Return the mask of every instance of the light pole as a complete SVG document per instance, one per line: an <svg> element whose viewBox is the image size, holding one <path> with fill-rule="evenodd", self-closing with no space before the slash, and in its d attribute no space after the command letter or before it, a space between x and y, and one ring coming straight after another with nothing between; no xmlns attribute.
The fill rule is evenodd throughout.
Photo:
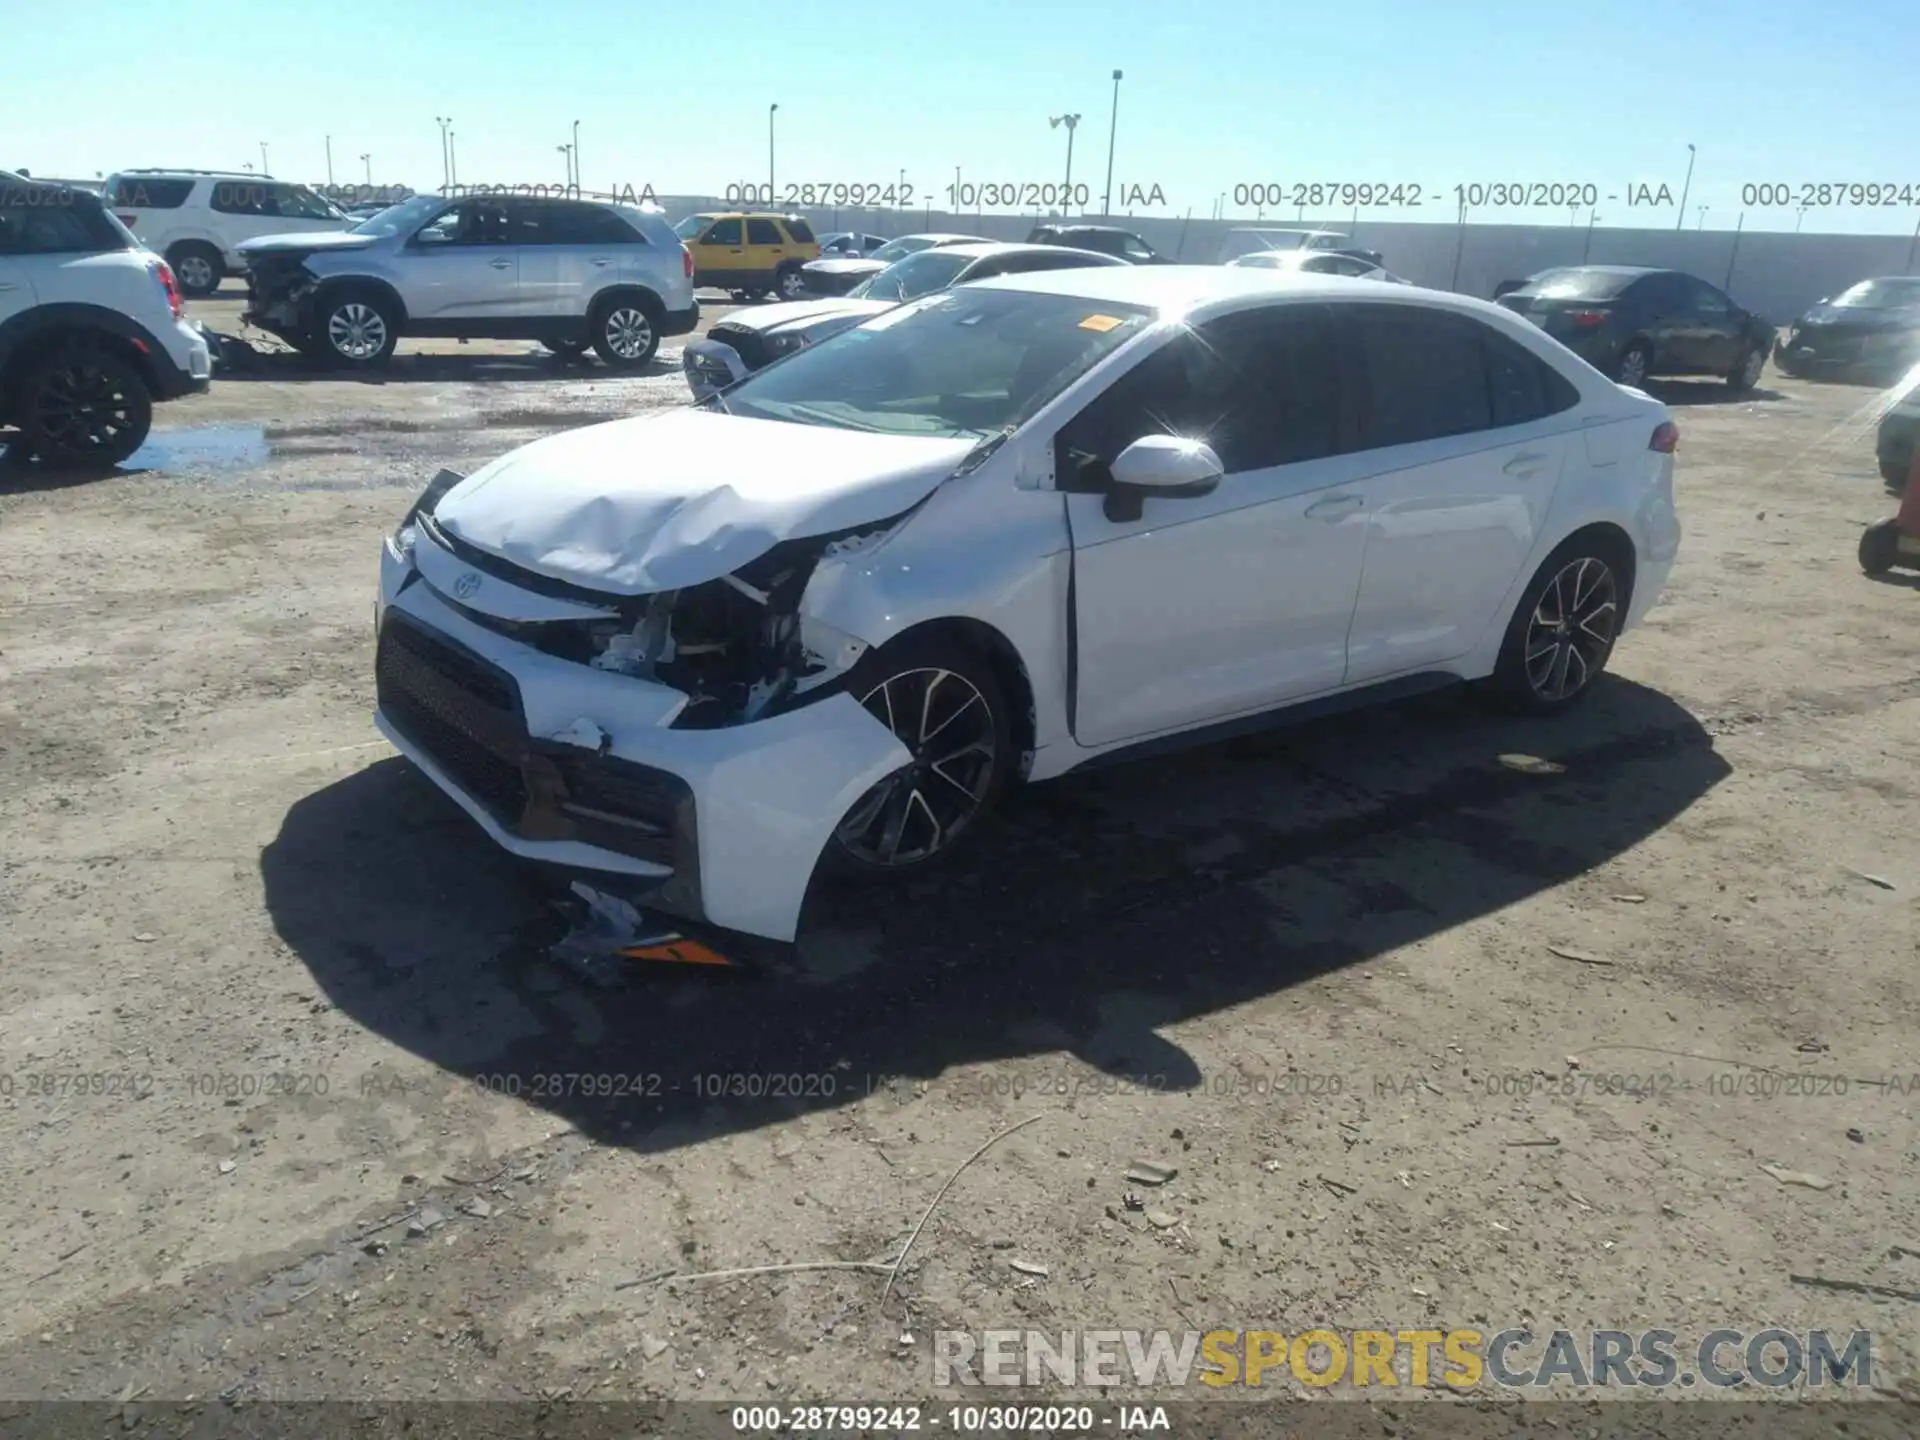
<svg viewBox="0 0 1920 1440"><path fill-rule="evenodd" d="M1690 183L1696 157L1696 146L1692 143L1688 143L1689 159L1676 225L1676 231L1681 230L1690 189Z"/></svg>
<svg viewBox="0 0 1920 1440"><path fill-rule="evenodd" d="M457 156L456 133L450 122L447 136L450 183L457 188Z"/></svg>
<svg viewBox="0 0 1920 1440"><path fill-rule="evenodd" d="M370 190L372 185L371 176L370 153L362 153L359 158L361 159L365 168L366 182Z"/></svg>
<svg viewBox="0 0 1920 1440"><path fill-rule="evenodd" d="M1736 229L1730 252L1726 274L1722 289L1730 291L1742 231L1744 223L1744 209L1737 218Z"/></svg>
<svg viewBox="0 0 1920 1440"><path fill-rule="evenodd" d="M1112 73L1113 88L1112 105L1110 115L1109 154L1105 189L1103 193L1103 218L1109 218L1111 214L1111 199L1112 179L1117 121L1117 102L1119 86L1123 76L1122 70L1116 68Z"/></svg>
<svg viewBox="0 0 1920 1440"><path fill-rule="evenodd" d="M1066 206L1071 202L1072 190L1071 182L1074 133L1082 117L1078 112L1049 117L1050 128L1066 127L1068 137L1067 143L1065 179L1065 195L1062 200L1061 213L1064 217L1067 212Z"/></svg>
<svg viewBox="0 0 1920 1440"><path fill-rule="evenodd" d="M334 184L334 176L331 155L331 138L329 134L325 138L326 166L328 182L330 189Z"/></svg>
<svg viewBox="0 0 1920 1440"><path fill-rule="evenodd" d="M451 187L451 178L448 148L448 133L451 122L450 117L435 117L440 129L443 166L443 194Z"/></svg>
<svg viewBox="0 0 1920 1440"><path fill-rule="evenodd" d="M1594 227L1597 221L1597 208L1590 208L1590 216L1588 225L1586 229L1581 263L1586 265L1590 252L1592 235Z"/></svg>
<svg viewBox="0 0 1920 1440"><path fill-rule="evenodd" d="M259 142L262 159L261 172L263 176L270 174L270 166L268 162L268 146L266 141Z"/></svg>
<svg viewBox="0 0 1920 1440"><path fill-rule="evenodd" d="M775 183L775 116L779 106L776 102L769 105L769 169L768 202L769 208L773 205L776 192Z"/></svg>
<svg viewBox="0 0 1920 1440"><path fill-rule="evenodd" d="M1704 222L1704 215L1707 211L1709 207L1705 205L1698 207L1696 230L1703 230Z"/></svg>
<svg viewBox="0 0 1920 1440"><path fill-rule="evenodd" d="M580 121L576 119L572 125L572 150L573 182L576 190L581 188L581 176L578 153L578 136Z"/></svg>
<svg viewBox="0 0 1920 1440"><path fill-rule="evenodd" d="M1911 239L1904 268L1907 272L1911 272L1915 256L1916 247L1920 247L1920 221L1917 221L1913 238Z"/></svg>
<svg viewBox="0 0 1920 1440"><path fill-rule="evenodd" d="M556 147L556 151L566 157L566 185L568 189L573 189L573 177L572 148L571 144L564 143Z"/></svg>
<svg viewBox="0 0 1920 1440"><path fill-rule="evenodd" d="M1804 205L1798 207L1795 230L1795 234L1800 233L1804 217L1809 207Z"/></svg>

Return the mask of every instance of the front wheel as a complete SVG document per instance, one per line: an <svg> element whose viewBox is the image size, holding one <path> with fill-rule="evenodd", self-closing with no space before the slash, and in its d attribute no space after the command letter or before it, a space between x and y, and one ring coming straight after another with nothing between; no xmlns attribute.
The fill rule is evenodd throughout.
<svg viewBox="0 0 1920 1440"><path fill-rule="evenodd" d="M1749 346L1742 354L1726 378L1730 388L1737 393L1748 393L1757 386L1766 361L1766 351L1758 346Z"/></svg>
<svg viewBox="0 0 1920 1440"><path fill-rule="evenodd" d="M1567 708L1587 693L1608 661L1626 610L1626 583L1618 555L1611 546L1577 538L1557 549L1539 569L1511 620L1494 671L1487 684L1488 692L1507 708L1524 713L1549 714Z"/></svg>
<svg viewBox="0 0 1920 1440"><path fill-rule="evenodd" d="M851 677L851 694L906 748L909 762L865 792L842 820L827 848L830 870L845 877L873 880L922 871L950 855L978 818L998 800L1012 776L1016 759L1008 700L991 666L974 651L942 637L884 648L861 662Z"/></svg>
<svg viewBox="0 0 1920 1440"><path fill-rule="evenodd" d="M389 302L369 292L343 292L325 301L319 308L318 322L315 328L316 348L332 363L353 369L371 369L386 364L397 347L400 326Z"/></svg>
<svg viewBox="0 0 1920 1440"><path fill-rule="evenodd" d="M53 468L117 464L131 456L146 440L152 421L152 397L145 380L132 363L108 350L89 345L72 345L35 364L25 375L18 408L26 449Z"/></svg>

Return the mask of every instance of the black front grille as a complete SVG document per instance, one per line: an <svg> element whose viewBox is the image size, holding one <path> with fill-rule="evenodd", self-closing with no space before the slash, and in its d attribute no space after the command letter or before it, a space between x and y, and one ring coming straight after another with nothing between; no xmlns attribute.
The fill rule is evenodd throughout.
<svg viewBox="0 0 1920 1440"><path fill-rule="evenodd" d="M757 331L724 324L713 327L709 333L709 338L718 343L724 344L735 350L749 370L761 368L766 362L766 358L762 338Z"/></svg>
<svg viewBox="0 0 1920 1440"><path fill-rule="evenodd" d="M529 799L520 761L526 747L517 689L510 678L391 613L382 629L376 663L378 705L388 719L504 825L518 823Z"/></svg>

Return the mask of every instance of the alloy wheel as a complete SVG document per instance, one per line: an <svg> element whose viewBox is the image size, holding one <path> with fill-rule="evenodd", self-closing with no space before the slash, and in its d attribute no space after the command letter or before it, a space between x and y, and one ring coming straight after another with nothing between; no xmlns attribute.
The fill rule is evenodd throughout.
<svg viewBox="0 0 1920 1440"><path fill-rule="evenodd" d="M1647 378L1647 357L1644 351L1636 347L1630 350L1622 357L1619 368L1618 382L1638 389Z"/></svg>
<svg viewBox="0 0 1920 1440"><path fill-rule="evenodd" d="M797 270L789 270L781 274L778 281L779 292L785 300L794 300L801 298L806 288L805 277Z"/></svg>
<svg viewBox="0 0 1920 1440"><path fill-rule="evenodd" d="M1524 653L1527 682L1540 699L1558 703L1580 692L1600 670L1615 636L1618 616L1618 589L1611 567L1590 555L1573 560L1561 569L1542 592L1529 623Z"/></svg>
<svg viewBox="0 0 1920 1440"><path fill-rule="evenodd" d="M1741 376L1743 385L1749 389L1758 383L1765 364L1766 357L1763 351L1756 349L1749 351L1743 362Z"/></svg>
<svg viewBox="0 0 1920 1440"><path fill-rule="evenodd" d="M877 867L905 866L929 859L949 844L982 809L992 782L996 759L995 720L988 700L965 676L947 669L923 668L896 673L861 697L861 704L899 739L913 757L909 764L875 785L855 806L836 831L841 846L856 859Z"/></svg>
<svg viewBox="0 0 1920 1440"><path fill-rule="evenodd" d="M174 268L182 287L191 293L198 294L211 293L216 283L212 265L203 255L192 253L183 256Z"/></svg>
<svg viewBox="0 0 1920 1440"><path fill-rule="evenodd" d="M637 360L646 355L652 343L652 324L643 311L632 307L619 307L608 314L604 323L604 332L608 347L623 360Z"/></svg>
<svg viewBox="0 0 1920 1440"><path fill-rule="evenodd" d="M111 369L88 360L76 360L49 371L34 398L35 430L44 442L76 455L113 453L139 422L140 397Z"/></svg>
<svg viewBox="0 0 1920 1440"><path fill-rule="evenodd" d="M351 360L360 361L375 358L385 349L388 337L387 323L377 309L362 302L351 301L336 308L328 318L328 341L336 352Z"/></svg>

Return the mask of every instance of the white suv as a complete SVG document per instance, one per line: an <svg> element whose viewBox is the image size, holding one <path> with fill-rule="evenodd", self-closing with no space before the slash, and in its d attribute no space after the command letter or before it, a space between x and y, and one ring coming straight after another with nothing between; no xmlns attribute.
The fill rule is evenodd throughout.
<svg viewBox="0 0 1920 1440"><path fill-rule="evenodd" d="M145 249L91 193L70 186L32 181L0 170L0 429L16 427L24 439L19 447L53 465L118 464L145 442L154 403L208 389L211 373L209 347L200 333L181 318L182 300L170 267Z"/></svg>
<svg viewBox="0 0 1920 1440"><path fill-rule="evenodd" d="M342 230L354 223L343 211L307 187L245 173L158 169L120 171L106 181L102 192L119 219L148 247L168 261L188 297L213 295L225 275L241 270L239 247L244 240L291 231Z"/></svg>
<svg viewBox="0 0 1920 1440"><path fill-rule="evenodd" d="M244 318L319 361L347 368L374 368L387 362L401 336L538 340L560 355L579 356L590 346L613 368L637 368L652 361L662 337L692 332L700 310L693 296L694 259L655 206L470 194L457 200L421 194L337 234L287 234L243 244L250 293Z"/></svg>

